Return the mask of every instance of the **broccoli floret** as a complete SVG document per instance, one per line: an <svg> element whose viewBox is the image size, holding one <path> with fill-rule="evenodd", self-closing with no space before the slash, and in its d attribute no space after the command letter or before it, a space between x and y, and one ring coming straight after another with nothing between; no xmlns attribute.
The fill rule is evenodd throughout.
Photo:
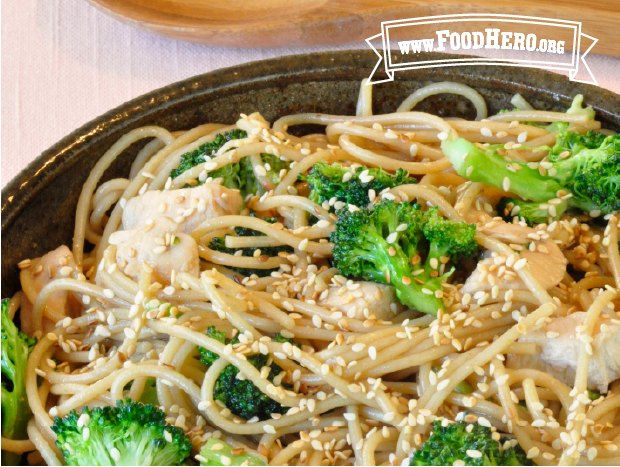
<svg viewBox="0 0 620 467"><path fill-rule="evenodd" d="M269 180L269 186L260 186L254 175L251 162L249 157L244 157L237 162L231 163L213 171L208 174L212 179L220 179L223 186L232 189L239 189L243 198L249 194L262 193L271 189L279 183L279 174L282 169L289 169L290 162L282 160L275 155L263 153L260 156ZM235 129L230 131L218 134L213 141L202 145L193 151L181 156L179 167L170 172L170 176L174 178L194 167L209 160L228 142L232 140L247 138L247 131ZM205 182L199 182L195 185L187 185L188 187L201 185Z"/></svg>
<svg viewBox="0 0 620 467"><path fill-rule="evenodd" d="M17 328L8 313L10 299L2 299L1 304L1 380L2 436L9 439L22 440L28 438L26 431L28 421L31 415L25 388L25 377L28 357L36 343L36 338L29 336ZM2 465L18 465L21 455L2 450Z"/></svg>
<svg viewBox="0 0 620 467"><path fill-rule="evenodd" d="M173 170L170 175L173 179L195 166L205 162L206 160L210 158L225 144L229 141L237 139L242 139L247 137L247 132L237 129L235 129L230 131L218 134L212 142L205 143L203 144L193 151L185 154L181 156L179 167Z"/></svg>
<svg viewBox="0 0 620 467"><path fill-rule="evenodd" d="M168 465L181 465L190 454L192 447L191 441L181 428L170 425L165 420L166 414L155 406L132 401L127 398L127 402L117 401L117 407L98 407L91 409L84 407L81 415L74 411L62 418L56 416L52 429L57 435L56 445L62 450L66 464L79 466L104 465L112 466L121 465L163 466Z"/></svg>
<svg viewBox="0 0 620 467"><path fill-rule="evenodd" d="M201 362L207 365L211 365L219 358L218 354L206 349L202 347L198 347L201 357ZM226 337L226 333L222 331L218 331L214 326L209 326L206 334L208 337L218 341L222 343L222 344L226 344L230 342L230 340L227 341Z"/></svg>
<svg viewBox="0 0 620 467"><path fill-rule="evenodd" d="M226 247L225 242L225 236L215 237L211 240L210 248L214 250L233 255L238 250L242 250L242 256L253 257L255 252L259 248L253 247L235 249ZM274 269L254 269L248 268L232 267L231 269L248 277L255 273L259 277L269 276ZM272 247L260 247L261 255L276 256L281 252L292 253L294 248L286 245ZM262 232L242 227L235 227L235 232L237 236L265 236ZM272 224L278 222L278 218L263 218L263 220ZM255 217L254 212L249 216Z"/></svg>
<svg viewBox="0 0 620 467"><path fill-rule="evenodd" d="M438 207L433 207L426 212L424 217L423 230L424 236L430 243L428 257L426 264L430 272L439 268L439 266L435 266L432 260L436 259L438 265L444 264L447 260L445 258L453 262L471 255L475 252L478 246L475 240L476 228L475 224L471 224L455 222L444 218L438 215Z"/></svg>
<svg viewBox="0 0 620 467"><path fill-rule="evenodd" d="M479 466L510 466L533 465L523 450L518 444L513 447L511 441L504 450L502 448L507 440L503 439L498 442L492 439L492 432L490 428L477 424L472 424L473 429L468 432L467 427L471 424L462 421L442 426L442 421L436 420L433 425L433 430L429 438L422 447L414 452L410 462L410 466L451 466L457 461L463 461L462 465ZM480 452L483 456L474 458L467 455L468 450L474 450Z"/></svg>
<svg viewBox="0 0 620 467"><path fill-rule="evenodd" d="M255 177L250 158L246 157L242 158L239 162L228 164L208 174L214 179L222 179L222 184L228 188L233 189L239 189L243 198L250 194L261 194L274 188L279 182L279 176L281 169L290 169L290 162L284 161L272 154L262 153L260 156L262 165L265 169L268 182L266 186L260 185Z"/></svg>
<svg viewBox="0 0 620 467"><path fill-rule="evenodd" d="M436 207L424 213L418 207L408 203L398 204L391 201L382 200L375 205L373 209L367 208L351 212L346 209L339 210L335 230L329 237L334 244L333 255L334 266L344 275L394 285L399 301L409 307L425 313L436 314L439 309L443 309L442 285L455 269L441 273L446 260L456 260L473 252L477 246L475 239L475 225L461 224L439 218ZM421 256L427 257L424 264Z"/></svg>
<svg viewBox="0 0 620 467"><path fill-rule="evenodd" d="M244 465L249 466L268 466L267 460L261 455L254 451L250 451L244 448L235 449L229 444L220 439L209 438L201 450L198 459L203 466L221 466L223 465L238 466ZM223 463L222 456L228 457L227 463Z"/></svg>
<svg viewBox="0 0 620 467"><path fill-rule="evenodd" d="M555 162L569 156L578 154L583 149L595 149L600 147L603 143L606 137L604 134L590 130L585 135L578 132L568 131L561 131L556 137L556 143L548 154L547 159L552 162ZM559 157L562 153L563 157Z"/></svg>
<svg viewBox="0 0 620 467"><path fill-rule="evenodd" d="M391 188L405 184L417 183L416 179L409 176L405 170L399 168L393 176L380 168L371 168L359 167L355 169L336 163L330 165L323 162L314 165L307 176L300 176L300 180L306 180L311 191L308 199L320 204L327 200L334 198L339 201L361 207L366 206L370 203L368 193L371 189L378 193L386 188ZM360 178L360 174L367 172L364 177ZM350 178L345 180L345 175Z"/></svg>
<svg viewBox="0 0 620 467"><path fill-rule="evenodd" d="M482 148L461 138L453 141L449 139L442 141L442 150L448 157L459 174L473 181L482 182L501 189L503 187L525 199L538 203L545 203L552 199L558 198L558 191L565 191L572 195L567 201L568 207L575 207L587 212L598 210L604 215L620 209L620 135L612 135L606 137L597 149L582 149L575 155L553 162L549 162L540 168L538 163L527 163L509 159L499 154L496 145ZM520 170L514 170L516 164Z"/></svg>
<svg viewBox="0 0 620 467"><path fill-rule="evenodd" d="M563 200L551 208L551 204L544 204L524 201L517 198L502 197L496 207L498 214L507 222L511 222L515 216L520 220L524 220L530 227L544 223L550 223L561 216L567 208L567 202Z"/></svg>
<svg viewBox="0 0 620 467"><path fill-rule="evenodd" d="M261 391L251 380L238 380L239 369L233 365L227 365L220 374L214 386L213 395L214 399L221 401L234 414L248 420L256 416L261 420L270 419L273 412L283 414L287 412L288 408L275 401ZM225 344L235 344L239 342L237 335L232 339L227 339L224 332L218 331L214 326L210 326L207 331L207 335ZM247 361L259 370L266 365L270 355L256 354L247 357ZM198 347L201 357L201 362L210 365L220 356L202 347ZM267 378L270 382L283 370L273 362L270 367L270 372ZM275 339L286 339L287 343L292 341L277 335L274 339L277 343L283 341ZM290 389L290 385L282 384L285 388Z"/></svg>

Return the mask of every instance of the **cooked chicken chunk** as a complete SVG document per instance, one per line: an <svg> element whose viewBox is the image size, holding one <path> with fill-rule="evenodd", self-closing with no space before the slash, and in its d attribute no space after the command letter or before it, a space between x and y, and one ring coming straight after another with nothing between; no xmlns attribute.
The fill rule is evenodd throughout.
<svg viewBox="0 0 620 467"><path fill-rule="evenodd" d="M535 356L510 355L507 364L509 368L534 368L548 373L570 386L574 384L580 341L576 332L577 327L583 324L586 316L586 312L577 312L562 318L553 318L551 323L536 331L528 333L518 339L519 342L532 342L537 345L539 352ZM599 319L595 326L594 340L591 344L593 353L590 359L588 371L588 389L606 392L609 384L620 377L620 326L612 323L609 319Z"/></svg>
<svg viewBox="0 0 620 467"><path fill-rule="evenodd" d="M566 270L567 261L562 252L554 240L545 235L541 236L532 228L496 220L492 220L477 227L479 231L506 244L522 246L519 256L527 259L530 271L535 279L539 282L544 289L548 290L559 284L564 277ZM469 293L481 290L490 290L495 283L502 289L528 290L526 286L516 274L508 269L508 274L502 273L500 278L499 273L504 262L493 257L491 252L486 252L483 259L478 263L478 267L470 276L461 290L462 293ZM535 251L523 246L531 244L535 245ZM494 277L489 282L489 276Z"/></svg>
<svg viewBox="0 0 620 467"><path fill-rule="evenodd" d="M204 221L214 217L239 213L243 202L238 190L232 190L218 184L208 183L197 187L174 190L154 191L148 191L141 195L130 199L126 204L122 218L123 230L143 227L151 221L165 216L174 219L180 226L180 230L185 233L190 233Z"/></svg>
<svg viewBox="0 0 620 467"><path fill-rule="evenodd" d="M67 246L63 245L39 258L31 259L31 267L20 271L20 279L24 294L21 310L22 329L28 333L33 333L32 313L32 307L39 293L46 285L59 278L76 278L81 272L77 268L73 255ZM43 325L46 332L53 328L57 321L67 316L75 317L79 312L79 304L72 294L66 291L60 291L51 295L45 307Z"/></svg>
<svg viewBox="0 0 620 467"><path fill-rule="evenodd" d="M110 244L117 245L116 260L119 269L134 280L138 280L143 261L153 266L153 278L163 284L169 284L172 270L179 272L186 272L197 277L199 276L199 260L197 243L192 237L180 231L180 227L178 223L167 217L161 217L144 227L114 232L110 237Z"/></svg>
<svg viewBox="0 0 620 467"><path fill-rule="evenodd" d="M364 320L370 318L374 315L375 319L389 320L400 312L405 308L397 301L394 288L386 285L369 282L355 282L351 281L346 285L341 287L335 286L330 286L325 297L317 301L318 304L333 311L341 311L346 317Z"/></svg>

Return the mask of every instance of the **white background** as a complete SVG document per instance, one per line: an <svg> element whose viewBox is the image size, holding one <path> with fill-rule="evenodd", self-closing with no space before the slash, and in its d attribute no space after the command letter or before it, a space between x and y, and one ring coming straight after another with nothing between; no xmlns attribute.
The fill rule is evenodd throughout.
<svg viewBox="0 0 620 467"><path fill-rule="evenodd" d="M250 49L217 48L171 40L132 28L105 15L83 0L2 0L2 101L1 180L3 186L44 150L81 125L128 100L170 83L219 68L284 55L326 50L341 50L353 48L367 48L365 43L333 47ZM600 86L620 93L620 59L590 55L587 60Z"/></svg>

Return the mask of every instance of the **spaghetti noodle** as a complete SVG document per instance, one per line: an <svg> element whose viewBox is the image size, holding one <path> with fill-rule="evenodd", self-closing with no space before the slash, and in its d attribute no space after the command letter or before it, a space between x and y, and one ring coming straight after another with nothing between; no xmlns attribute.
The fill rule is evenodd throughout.
<svg viewBox="0 0 620 467"><path fill-rule="evenodd" d="M577 132L601 126L584 116L526 109L488 117L483 96L463 84L441 83L416 91L391 115L372 115L372 87L362 83L356 116L304 114L286 116L269 125L259 114L243 115L234 126L208 124L175 134L155 126L133 129L113 145L95 165L79 196L72 250L20 264L23 289L11 299L10 316L21 306L23 329L40 338L28 361L26 388L32 415L26 441L2 440L2 449L18 453L36 450L29 460L61 466L63 455L56 446L52 420L82 407L114 405L117 400L140 398L149 379L154 379L158 401L171 423L183 428L190 435L196 455L210 437L220 437L233 446L258 451L273 465L407 465L412 452L421 447L437 417L453 420L465 413L515 438L531 460L540 465L619 465L620 384L616 381L596 401L587 400L592 342L601 329L617 329L620 279L617 215L608 215L603 226L589 225L578 217L564 216L560 221L538 225L529 239L516 246L495 232L492 206L504 193L457 175L438 146L442 138L461 136L478 144L515 142L525 130L535 144L554 144L555 133L523 122L568 122ZM457 222L473 222L476 215L489 217L479 223L475 241L488 252L475 269L484 277L470 287L462 277L444 286L444 310L433 316L399 308L385 316L372 307L351 310L340 296L363 300L360 281L343 278L330 262L335 224L334 202L318 203L308 198L308 188L298 180L318 162L408 171L419 183L398 186L375 196L438 207L440 215ZM577 360L572 381L528 364L512 365L513 358L538 359L537 343L521 339L554 321L583 311ZM232 364L264 394L288 409L265 420L245 420L229 412L213 396L214 386L224 368ZM230 212L227 198L199 200L188 185L219 183L208 174L248 158L261 192L245 197L243 211ZM477 112L476 121L450 120L411 110L422 98L439 93L459 94L472 100ZM561 279L550 288L543 287L540 272L522 265L521 258L547 238L559 246L572 274L560 263ZM187 154L232 128L246 131L247 137L227 142L210 158L172 179L169 175ZM106 170L125 149L142 139L151 139L138 154L128 178L100 182ZM211 239L241 228L261 235L224 237L227 249L288 249L277 255L240 256L212 249ZM269 380L246 357L265 352L281 367L288 389ZM196 245L200 263L193 270L182 255L167 266L158 261L179 242ZM159 189L179 209L161 203L145 214L134 208L136 200ZM260 153L291 163L274 181L266 173ZM147 234L161 225L159 213L166 212L175 227L155 239L148 256L142 251L152 239ZM244 338L232 348L206 335L209 326ZM288 133L289 128L304 124L325 125L325 134L298 137ZM209 368L198 361L198 346L220 356ZM272 270L265 277L241 275L234 269ZM524 285L518 289L500 287L503 274ZM276 332L293 338L299 346L273 341ZM470 394L454 392L462 381L474 386ZM184 228L191 216L201 216L197 228ZM144 245L130 243L140 230ZM138 262L134 274L127 273L130 261ZM331 291L340 302L325 304ZM276 223L261 218L277 217Z"/></svg>

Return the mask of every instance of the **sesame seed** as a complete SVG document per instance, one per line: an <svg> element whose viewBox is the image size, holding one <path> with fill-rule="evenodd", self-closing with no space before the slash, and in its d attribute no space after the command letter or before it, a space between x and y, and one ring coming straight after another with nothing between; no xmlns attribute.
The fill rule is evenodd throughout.
<svg viewBox="0 0 620 467"><path fill-rule="evenodd" d="M441 381L437 386L437 390L440 391L444 389L450 384L450 380L448 379Z"/></svg>
<svg viewBox="0 0 620 467"><path fill-rule="evenodd" d="M534 446L527 452L527 458L530 459L537 457L540 453L540 449L538 447Z"/></svg>
<svg viewBox="0 0 620 467"><path fill-rule="evenodd" d="M468 457L475 458L480 458L482 457L482 453L480 451L476 450L467 450L466 453Z"/></svg>
<svg viewBox="0 0 620 467"><path fill-rule="evenodd" d="M504 177L503 181L502 186L504 190L505 191L509 191L510 187L510 180L508 177Z"/></svg>
<svg viewBox="0 0 620 467"><path fill-rule="evenodd" d="M489 128L485 127L482 127L480 131L483 136L487 137L491 137L493 136L492 132Z"/></svg>
<svg viewBox="0 0 620 467"><path fill-rule="evenodd" d="M120 461L121 456L120 452L117 448L113 448L110 450L110 454L114 461L116 462ZM164 432L165 434L168 432Z"/></svg>

